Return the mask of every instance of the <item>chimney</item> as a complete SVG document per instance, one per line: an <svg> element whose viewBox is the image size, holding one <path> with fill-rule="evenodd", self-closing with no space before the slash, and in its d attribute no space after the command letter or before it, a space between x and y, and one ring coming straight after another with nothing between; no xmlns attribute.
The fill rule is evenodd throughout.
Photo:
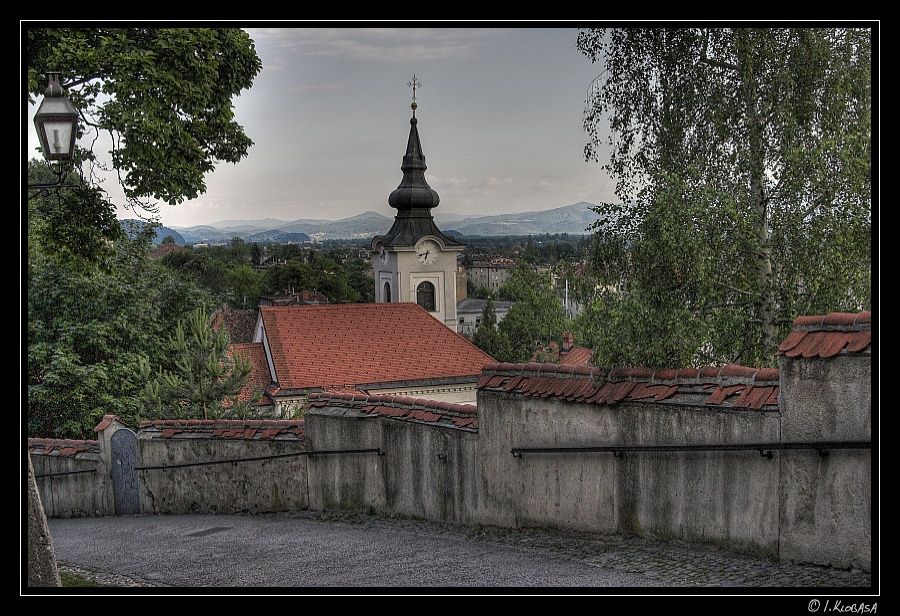
<svg viewBox="0 0 900 616"><path fill-rule="evenodd" d="M570 332L565 332L562 337L563 341L562 350L562 354L567 353L571 350L574 345L574 335Z"/></svg>

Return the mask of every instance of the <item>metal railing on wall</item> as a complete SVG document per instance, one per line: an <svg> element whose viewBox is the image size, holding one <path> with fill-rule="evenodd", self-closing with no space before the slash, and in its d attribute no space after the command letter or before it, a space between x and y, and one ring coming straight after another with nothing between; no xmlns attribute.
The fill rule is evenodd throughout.
<svg viewBox="0 0 900 616"><path fill-rule="evenodd" d="M87 469L87 470L65 471L67 472L51 473L35 474L35 478L40 478L55 477L73 475L92 473L96 473L98 469Z"/></svg>
<svg viewBox="0 0 900 616"><path fill-rule="evenodd" d="M168 469L194 467L222 464L234 464L263 461L267 460L285 458L308 456L350 455L365 454L376 454L383 457L384 453L380 448L370 448L366 449L326 450L296 452L263 456L194 462L188 463L166 465L150 466L137 466L134 470L143 471L164 470Z"/></svg>
<svg viewBox="0 0 900 616"><path fill-rule="evenodd" d="M787 450L816 450L821 455L827 455L829 450L864 449L871 449L871 441L802 441L798 442L725 444L673 445L627 445L559 447L512 448L511 452L514 457L520 457L525 454L569 454L592 453L612 453L616 458L628 453L703 452L740 451L758 451L763 457L772 458L774 451Z"/></svg>

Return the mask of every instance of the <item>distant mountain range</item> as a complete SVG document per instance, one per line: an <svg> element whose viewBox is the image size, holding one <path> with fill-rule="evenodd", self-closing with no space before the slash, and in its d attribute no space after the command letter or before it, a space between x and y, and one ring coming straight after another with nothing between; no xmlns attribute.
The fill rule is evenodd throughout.
<svg viewBox="0 0 900 616"><path fill-rule="evenodd" d="M575 204L548 210L467 218L450 223L451 229L466 236L537 235L544 234L585 234L589 225L598 220L598 215L590 209L594 205L586 202L580 202Z"/></svg>
<svg viewBox="0 0 900 616"><path fill-rule="evenodd" d="M156 230L154 237L152 241L157 245L161 244L165 237L170 236L174 239L176 244L182 246L186 244L185 238L175 230L171 228L163 226L159 226ZM143 230L148 223L134 219L127 219L119 221L121 226L130 237L135 237Z"/></svg>
<svg viewBox="0 0 900 616"><path fill-rule="evenodd" d="M191 227L175 227L177 243L225 243L235 237L251 242L302 242L312 240L369 238L388 232L394 219L372 211L367 211L358 215L334 221L325 219L303 219L290 221L268 218L252 220L227 220ZM589 225L599 218L590 208L594 205L584 201L572 205L548 210L485 216L465 216L435 211L435 220L443 230L458 236L491 236L557 234L585 234Z"/></svg>

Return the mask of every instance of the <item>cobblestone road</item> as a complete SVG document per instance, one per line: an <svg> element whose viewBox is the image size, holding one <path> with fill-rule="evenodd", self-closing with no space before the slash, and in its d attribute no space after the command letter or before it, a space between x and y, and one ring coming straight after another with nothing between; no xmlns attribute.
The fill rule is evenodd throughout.
<svg viewBox="0 0 900 616"><path fill-rule="evenodd" d="M97 575L100 584L198 586L554 586L845 587L863 588L871 585L869 573L781 564L765 558L739 554L708 545L528 529L466 528L414 520L389 519L358 514L327 514L301 512L255 516L146 516L49 521L59 562Z"/></svg>

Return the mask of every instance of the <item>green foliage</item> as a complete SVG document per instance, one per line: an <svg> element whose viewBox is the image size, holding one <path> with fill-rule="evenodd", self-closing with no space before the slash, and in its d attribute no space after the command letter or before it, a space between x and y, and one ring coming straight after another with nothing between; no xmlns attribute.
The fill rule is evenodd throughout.
<svg viewBox="0 0 900 616"><path fill-rule="evenodd" d="M73 187L51 192L47 195L36 195L28 201L28 236L29 250L39 249L60 259L64 259L83 267L90 266L110 254L110 244L122 235L121 226L116 219L114 206L103 197L101 191L83 182L77 174L69 173L63 181ZM28 183L49 183L57 181L45 162L30 160L28 166Z"/></svg>
<svg viewBox="0 0 900 616"><path fill-rule="evenodd" d="M166 357L166 339L174 322L209 299L202 291L146 256L151 244L147 234L131 239L123 237L116 241L97 266L90 268L43 251L40 244L29 249L28 290L28 431L31 436L85 438L93 434L92 429L104 414L116 414L124 418L135 418L139 411L138 397L144 384L140 374L143 363L160 364Z"/></svg>
<svg viewBox="0 0 900 616"><path fill-rule="evenodd" d="M483 310L480 323L473 337L473 343L488 354L495 358L505 356L504 341L497 328L496 307L493 299L489 296Z"/></svg>
<svg viewBox="0 0 900 616"><path fill-rule="evenodd" d="M602 289L595 304L578 320L601 365L695 365L717 363L773 364L777 345L796 315L868 308L870 301L871 39L868 29L631 29L584 30L579 36L579 49L606 69L589 96L585 125L591 139L585 151L587 158L597 160L602 149L610 152L605 168L616 181L617 202L600 205L593 268Z"/></svg>
<svg viewBox="0 0 900 616"><path fill-rule="evenodd" d="M230 269L227 273L227 282L233 298L231 303L235 306L239 306L244 309L251 308L255 308L258 304L262 288L262 275L247 265L242 265Z"/></svg>
<svg viewBox="0 0 900 616"><path fill-rule="evenodd" d="M368 265L358 259L353 259L346 263L341 263L337 259L318 252L309 252L302 255L303 260L297 259L267 268L264 273L262 287L265 294L277 294L308 290L322 292L331 303L374 301L374 286L371 279L364 274ZM289 248L289 246L273 247L273 252L278 248Z"/></svg>
<svg viewBox="0 0 900 616"><path fill-rule="evenodd" d="M562 334L567 328L568 322L562 302L553 289L548 276L539 274L529 269L522 267L515 269L507 281L499 290L501 299L515 302L499 325L498 330L503 342L497 359L501 361L520 362L529 360L536 349L547 344L551 341L561 341Z"/></svg>
<svg viewBox="0 0 900 616"><path fill-rule="evenodd" d="M251 85L262 66L248 33L236 28L32 28L27 31L28 98L42 94L46 86L44 74L52 69L62 71L61 80L74 106L83 114L83 130L107 131L113 136L112 165L118 173L129 203L136 204L146 196L175 204L205 192L204 174L213 171L216 162L240 162L252 144L234 117L232 98ZM96 153L86 152L89 159Z"/></svg>
<svg viewBox="0 0 900 616"><path fill-rule="evenodd" d="M299 261L291 261L287 263L273 266L265 270L263 276L263 289L266 294L275 294L294 291L298 292L304 289L311 289L319 281L311 266Z"/></svg>
<svg viewBox="0 0 900 616"><path fill-rule="evenodd" d="M467 279L467 296L476 299L487 299L496 297L496 293L494 291L490 290L483 286L475 284L472 279Z"/></svg>
<svg viewBox="0 0 900 616"><path fill-rule="evenodd" d="M83 577L67 571L61 570L59 573L62 587L98 587L99 585L95 580Z"/></svg>
<svg viewBox="0 0 900 616"><path fill-rule="evenodd" d="M242 414L243 406L235 399L250 374L251 366L243 357L236 355L232 358L227 355L228 339L224 331L216 332L212 330L208 313L201 307L179 322L169 345L170 370L161 370L155 380L148 380L143 395L146 416L169 418L201 418L205 419ZM149 364L142 365L142 375L149 378Z"/></svg>

